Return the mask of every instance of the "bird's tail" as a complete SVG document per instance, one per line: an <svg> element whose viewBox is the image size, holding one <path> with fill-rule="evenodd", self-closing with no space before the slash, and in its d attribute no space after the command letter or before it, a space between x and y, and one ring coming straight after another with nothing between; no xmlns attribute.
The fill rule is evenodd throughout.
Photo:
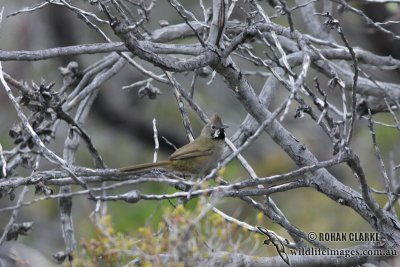
<svg viewBox="0 0 400 267"><path fill-rule="evenodd" d="M171 163L168 161L162 161L158 162L152 163L147 163L130 166L124 167L119 169L119 171L124 172L134 172L141 171L154 168L161 167L169 167L167 166Z"/></svg>

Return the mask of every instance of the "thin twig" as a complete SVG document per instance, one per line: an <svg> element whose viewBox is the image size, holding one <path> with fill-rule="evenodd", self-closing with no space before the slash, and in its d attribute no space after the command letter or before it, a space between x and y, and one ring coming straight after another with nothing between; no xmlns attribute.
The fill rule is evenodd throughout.
<svg viewBox="0 0 400 267"><path fill-rule="evenodd" d="M165 73L167 77L174 89L174 94L176 99L178 103L178 107L180 111L183 124L186 131L186 134L189 141L190 142L194 140L193 134L193 130L191 126L185 106L183 101L181 92L185 90L182 87L176 80L169 71L165 71Z"/></svg>
<svg viewBox="0 0 400 267"><path fill-rule="evenodd" d="M158 130L157 132L156 120L157 119L153 118L153 127L154 147L155 145L154 151L153 162L157 162L157 157L159 149Z"/></svg>
<svg viewBox="0 0 400 267"><path fill-rule="evenodd" d="M394 203L394 197L392 193L393 192L391 187L389 178L382 158L381 153L376 140L376 135L372 121L372 115L370 109L368 109L369 114L368 125L371 134L372 140L373 145L375 150L375 154L379 162L380 166L380 171L383 177L386 192L389 204L390 203ZM393 206L389 205L388 210L390 210L394 214L394 210Z"/></svg>
<svg viewBox="0 0 400 267"><path fill-rule="evenodd" d="M17 207L13 209L13 211L9 221L5 227L2 235L0 238L0 246L3 244L5 240L10 229L14 223L17 218L19 211L21 203L22 203L25 196L25 195L29 190L28 186L24 186L22 191L19 196L17 203Z"/></svg>
<svg viewBox="0 0 400 267"><path fill-rule="evenodd" d="M7 163L4 156L3 151L3 149L1 143L0 144L0 159L2 163L2 178L8 177L7 176Z"/></svg>

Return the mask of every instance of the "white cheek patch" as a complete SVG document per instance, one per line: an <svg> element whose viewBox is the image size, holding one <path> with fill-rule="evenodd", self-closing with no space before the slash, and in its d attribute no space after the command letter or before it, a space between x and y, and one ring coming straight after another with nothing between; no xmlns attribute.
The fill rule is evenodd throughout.
<svg viewBox="0 0 400 267"><path fill-rule="evenodd" d="M213 135L213 138L218 138L220 135L220 129L219 129L215 131Z"/></svg>

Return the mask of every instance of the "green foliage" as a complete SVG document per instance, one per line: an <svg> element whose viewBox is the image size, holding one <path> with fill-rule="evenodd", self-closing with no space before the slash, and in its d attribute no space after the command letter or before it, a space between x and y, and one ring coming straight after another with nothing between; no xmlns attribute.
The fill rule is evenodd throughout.
<svg viewBox="0 0 400 267"><path fill-rule="evenodd" d="M126 264L130 266L160 266L166 261L164 257L168 257L168 266L192 266L196 261L209 259L213 252L220 251L245 253L248 248L253 249L262 243L262 235L252 233L226 221L219 215L210 211L206 211L207 207L205 200L201 200L192 203L193 209L179 205L175 208L167 208L163 210L162 217L157 226L145 226L138 228L134 235L125 235L115 230L112 216L108 215L93 223L95 230L92 237L81 241L79 251L74 257L74 263L76 267L99 266L122 266ZM264 218L261 213L257 217L257 222L262 222Z"/></svg>

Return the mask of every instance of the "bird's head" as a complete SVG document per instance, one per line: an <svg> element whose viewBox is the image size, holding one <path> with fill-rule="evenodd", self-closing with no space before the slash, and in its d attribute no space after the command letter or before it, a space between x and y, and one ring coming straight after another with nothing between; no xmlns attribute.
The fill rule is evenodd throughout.
<svg viewBox="0 0 400 267"><path fill-rule="evenodd" d="M211 119L210 122L205 125L202 131L201 135L209 137L212 139L216 139L223 140L225 139L225 129L229 127L228 126L223 124L221 119L219 115L218 114L214 114Z"/></svg>

